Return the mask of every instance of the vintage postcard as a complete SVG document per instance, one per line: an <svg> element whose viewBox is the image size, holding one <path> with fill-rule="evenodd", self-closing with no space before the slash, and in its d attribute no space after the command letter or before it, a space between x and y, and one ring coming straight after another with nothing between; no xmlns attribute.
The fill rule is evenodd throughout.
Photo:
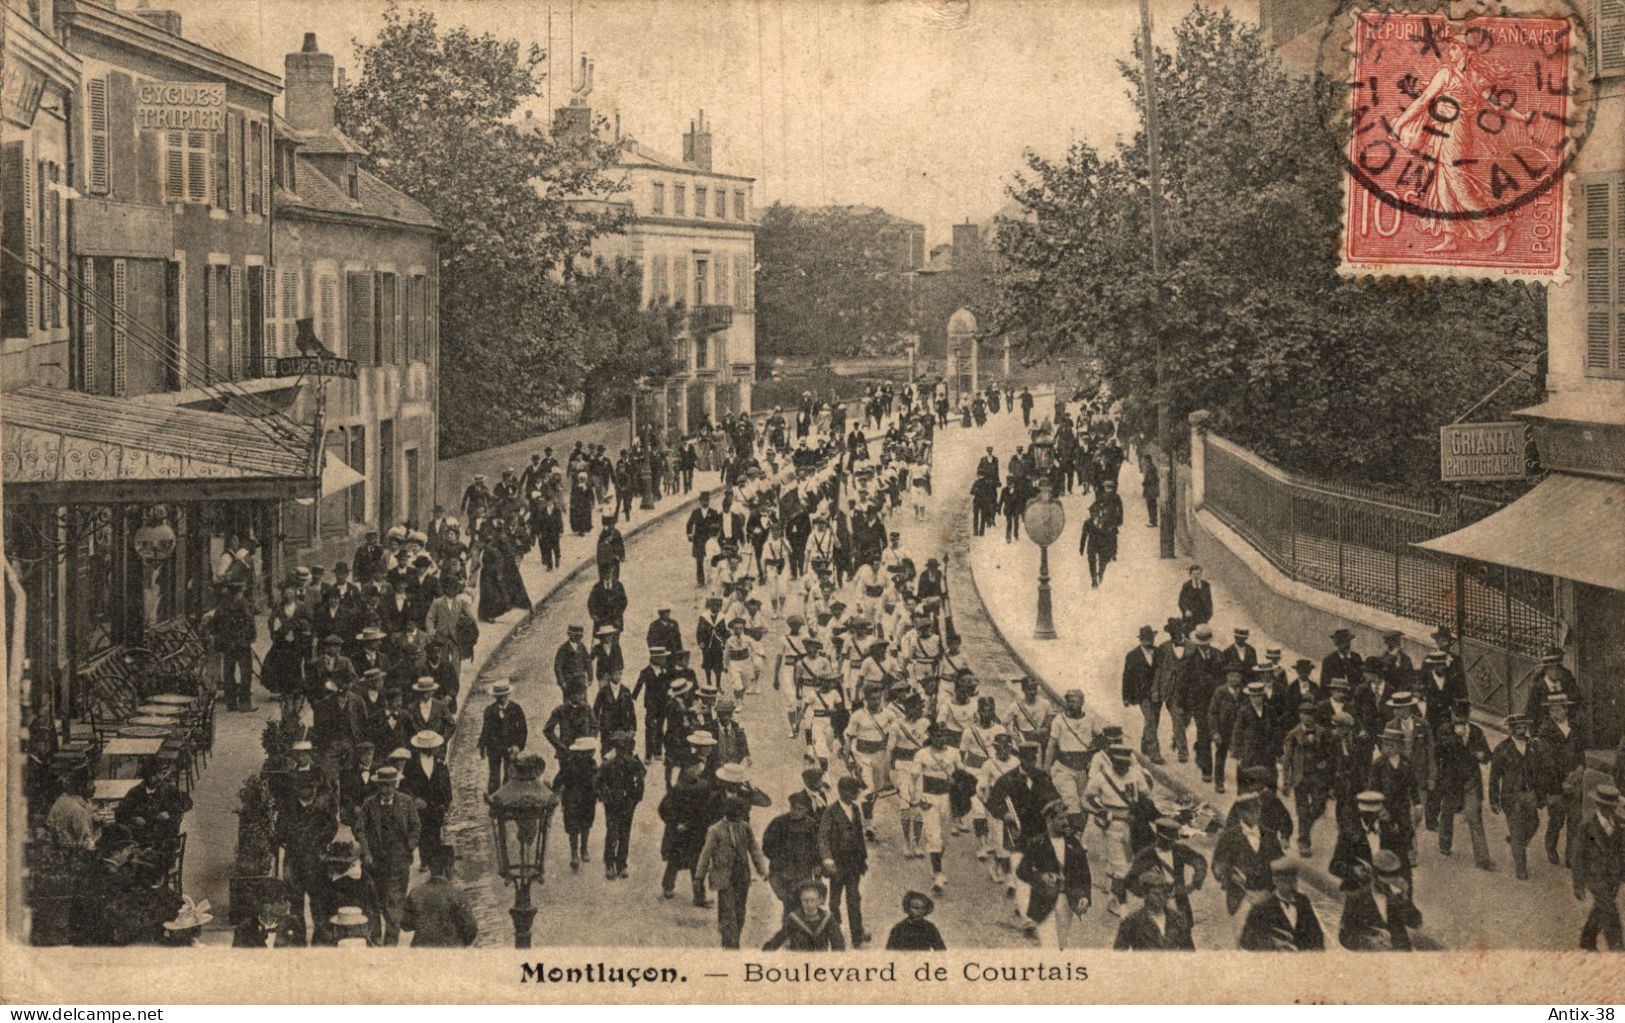
<svg viewBox="0 0 1625 1023"><path fill-rule="evenodd" d="M5 0L0 108L0 500L4 513L5 921L0 996L10 1003L565 1003L1606 1002L1619 996L1625 805L1625 7L1611 0L1388 4L1355 0Z"/></svg>

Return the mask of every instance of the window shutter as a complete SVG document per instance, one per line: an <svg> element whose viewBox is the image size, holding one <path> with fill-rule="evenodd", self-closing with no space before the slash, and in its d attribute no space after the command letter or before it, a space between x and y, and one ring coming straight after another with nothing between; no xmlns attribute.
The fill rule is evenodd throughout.
<svg viewBox="0 0 1625 1023"><path fill-rule="evenodd" d="M742 310L747 308L747 286L750 269L747 256L743 254L736 254L734 258L735 266L735 282L734 286L735 306Z"/></svg>
<svg viewBox="0 0 1625 1023"><path fill-rule="evenodd" d="M243 302L242 267L233 264L230 268L228 293L225 298L230 317L229 329L230 363L231 379L241 379L244 374L243 327Z"/></svg>
<svg viewBox="0 0 1625 1023"><path fill-rule="evenodd" d="M178 202L184 199L185 156L183 134L178 131L170 131L165 133L165 147L164 194L167 201Z"/></svg>
<svg viewBox="0 0 1625 1023"><path fill-rule="evenodd" d="M243 123L239 114L229 113L226 120L226 134L228 186L227 209L235 211L243 209L241 182L241 144Z"/></svg>
<svg viewBox="0 0 1625 1023"><path fill-rule="evenodd" d="M278 277L273 268L267 267L264 277L263 305L264 339L263 354L271 357L287 354L281 343L280 318L280 307L278 303Z"/></svg>
<svg viewBox="0 0 1625 1023"><path fill-rule="evenodd" d="M95 260L85 256L82 260L82 276L85 299L81 304L82 326L82 383L87 392L94 393L96 389L97 322L103 303L96 290Z"/></svg>
<svg viewBox="0 0 1625 1023"><path fill-rule="evenodd" d="M126 310L127 292L127 264L125 258L113 259L113 375L112 388L114 396L121 397L126 396L127 384L127 314Z"/></svg>
<svg viewBox="0 0 1625 1023"><path fill-rule="evenodd" d="M208 173L209 157L207 132L187 132L186 170L187 178L187 200L194 202L208 202Z"/></svg>
<svg viewBox="0 0 1625 1023"><path fill-rule="evenodd" d="M1599 0L1595 22L1598 50L1597 73L1599 77L1625 74L1625 0Z"/></svg>
<svg viewBox="0 0 1625 1023"><path fill-rule="evenodd" d="M270 212L271 179L272 157L269 124L260 121L256 127L258 142L257 158L260 172L259 188L260 187L258 212L266 215Z"/></svg>
<svg viewBox="0 0 1625 1023"><path fill-rule="evenodd" d="M688 293L687 268L687 257L677 256L672 259L673 278L672 287L672 293L674 300L683 300L686 307L686 297Z"/></svg>
<svg viewBox="0 0 1625 1023"><path fill-rule="evenodd" d="M47 247L52 261L48 271L52 280L57 282L57 286L50 288L47 294L52 328L62 328L64 316L66 279L63 264L66 255L63 234L64 223L61 192L56 186L60 184L61 170L59 165L51 163L49 179L52 186L48 193L49 213L47 224L50 235Z"/></svg>
<svg viewBox="0 0 1625 1023"><path fill-rule="evenodd" d="M302 284L301 271L291 270L283 273L282 305L283 329L282 350L285 355L294 355L294 341L297 334L297 321L300 315L300 303Z"/></svg>
<svg viewBox="0 0 1625 1023"><path fill-rule="evenodd" d="M1621 205L1618 193L1625 189L1606 180L1582 184L1585 209L1585 266L1583 276L1586 308L1584 370L1590 376L1616 376L1625 366L1619 339L1620 321L1619 309L1621 290L1625 288L1625 266L1621 266L1619 215L1611 216L1614 211L1610 204Z"/></svg>
<svg viewBox="0 0 1625 1023"><path fill-rule="evenodd" d="M715 262L715 282L714 293L716 304L725 306L729 301L729 262L727 256L721 256Z"/></svg>
<svg viewBox="0 0 1625 1023"><path fill-rule="evenodd" d="M42 265L36 250L38 246L36 180L37 170L34 162L25 156L23 160L22 194L23 252L26 315L24 320L25 336L31 337L38 326L39 294L40 283L35 269Z"/></svg>
<svg viewBox="0 0 1625 1023"><path fill-rule="evenodd" d="M107 80L103 77L89 79L86 83L86 99L90 155L88 173L88 190L95 194L107 194L110 190L110 155L108 89Z"/></svg>
<svg viewBox="0 0 1625 1023"><path fill-rule="evenodd" d="M337 354L342 356L345 352L335 329L336 293L336 283L331 277L325 277L320 280L319 291L319 304L320 312L319 327L322 341Z"/></svg>
<svg viewBox="0 0 1625 1023"><path fill-rule="evenodd" d="M649 258L649 271L651 278L650 294L652 301L669 298L666 257L662 254L655 254Z"/></svg>

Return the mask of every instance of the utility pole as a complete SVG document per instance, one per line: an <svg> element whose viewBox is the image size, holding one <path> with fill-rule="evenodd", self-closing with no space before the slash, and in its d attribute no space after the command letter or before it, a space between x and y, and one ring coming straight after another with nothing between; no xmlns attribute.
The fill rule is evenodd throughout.
<svg viewBox="0 0 1625 1023"><path fill-rule="evenodd" d="M1161 272L1161 232L1160 160L1155 81L1155 65L1148 0L1139 0L1145 117L1148 158L1152 282L1158 292L1147 309L1146 324L1156 340L1155 381L1157 412L1157 443L1167 461L1159 496L1159 520L1160 558L1169 559L1176 557L1174 519L1175 463L1167 386L1166 350L1155 301L1160 298Z"/></svg>

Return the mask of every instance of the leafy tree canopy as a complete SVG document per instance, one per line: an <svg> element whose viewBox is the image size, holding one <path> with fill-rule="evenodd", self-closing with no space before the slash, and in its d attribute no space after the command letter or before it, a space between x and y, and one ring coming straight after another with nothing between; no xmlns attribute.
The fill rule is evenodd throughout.
<svg viewBox="0 0 1625 1023"><path fill-rule="evenodd" d="M1380 482L1419 483L1437 478L1437 426L1451 421L1542 348L1545 300L1540 289L1496 283L1345 279L1336 273L1342 207L1341 160L1316 116L1314 88L1308 79L1291 75L1268 48L1257 26L1198 5L1176 26L1174 52L1155 52L1164 225L1160 276L1151 271L1147 155L1143 132L1106 153L1079 142L1057 161L1032 153L1011 191L1026 217L1000 221L997 247L1006 264L995 305L996 329L1020 329L1034 357L1098 357L1115 392L1124 396L1129 429L1154 434L1156 340L1166 344L1168 394L1178 436L1188 411L1210 409L1215 429L1290 468ZM1481 415L1528 404L1536 390L1526 384L1507 387ZM1134 102L1145 110L1138 46L1134 61L1119 64Z"/></svg>
<svg viewBox="0 0 1625 1023"><path fill-rule="evenodd" d="M887 213L871 207L800 207L776 203L764 212L755 243L759 269L756 280L759 357L787 356L823 359L897 350L911 326L907 281L898 271L893 220Z"/></svg>

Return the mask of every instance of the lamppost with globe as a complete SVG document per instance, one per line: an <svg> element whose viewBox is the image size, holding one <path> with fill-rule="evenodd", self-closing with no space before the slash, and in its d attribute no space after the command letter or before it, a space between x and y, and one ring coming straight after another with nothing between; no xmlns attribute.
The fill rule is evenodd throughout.
<svg viewBox="0 0 1625 1023"><path fill-rule="evenodd" d="M523 753L516 758L513 767L514 777L487 798L494 845L500 876L515 887L515 900L510 912L514 925L515 949L530 948L532 925L537 911L531 902L531 885L543 883L547 835L558 798L540 778L545 765L542 757L534 753Z"/></svg>
<svg viewBox="0 0 1625 1023"><path fill-rule="evenodd" d="M1058 636L1054 627L1047 547L1058 539L1065 527L1066 518L1061 502L1052 495L1051 470L1053 463L1053 439L1045 423L1032 431L1032 448L1039 493L1029 501L1023 513L1022 522L1029 538L1041 548L1034 638L1042 640L1054 639Z"/></svg>

